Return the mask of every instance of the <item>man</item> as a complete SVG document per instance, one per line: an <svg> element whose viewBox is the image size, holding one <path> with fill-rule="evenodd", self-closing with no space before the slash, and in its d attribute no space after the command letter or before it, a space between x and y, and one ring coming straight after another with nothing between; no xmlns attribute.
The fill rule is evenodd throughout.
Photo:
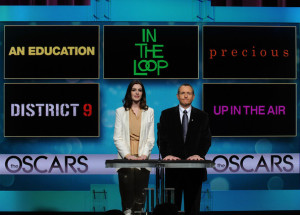
<svg viewBox="0 0 300 215"><path fill-rule="evenodd" d="M160 150L164 161L165 160L204 160L209 148L211 144L211 136L209 128L209 122L208 115L204 112L191 106L192 102L195 97L193 87L189 84L184 84L179 87L177 95L179 102L179 106L167 109L162 112L160 120ZM184 190L184 206L186 214L194 215L198 214L200 210L200 206L202 182L207 179L207 173L205 168L187 169L166 169L166 187L175 188L175 204L180 211L181 207L182 193Z"/></svg>

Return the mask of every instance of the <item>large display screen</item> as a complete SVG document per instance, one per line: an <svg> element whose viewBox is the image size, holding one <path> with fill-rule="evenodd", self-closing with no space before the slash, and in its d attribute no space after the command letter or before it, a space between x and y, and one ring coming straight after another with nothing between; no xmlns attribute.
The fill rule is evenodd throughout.
<svg viewBox="0 0 300 215"><path fill-rule="evenodd" d="M66 1L64 6L55 6L54 1L46 1L42 4L51 6L32 6L38 1L33 1L26 6L0 6L0 138L0 212L31 212L35 211L72 212L103 212L114 209L122 210L118 175L115 169L105 167L105 161L118 158L118 151L113 138L115 133L116 109L122 106L129 83L135 79L141 80L145 88L147 105L154 110L154 128L155 140L150 159L159 159L157 127L163 110L178 106L177 89L183 84L189 84L193 87L195 97L191 105L208 113L212 142L205 159L215 162L215 167L207 168L208 180L203 184L201 206L201 211L278 211L299 210L300 187L299 90L299 38L300 18L295 15L300 9L287 7L265 7L265 1L258 7L245 9L239 5L227 5L227 1L200 1L168 0L163 3L158 1L127 1L83 1L70 4ZM150 173L149 187L156 188L155 170ZM28 15L11 15L24 10ZM270 18L283 13L285 17Z"/></svg>

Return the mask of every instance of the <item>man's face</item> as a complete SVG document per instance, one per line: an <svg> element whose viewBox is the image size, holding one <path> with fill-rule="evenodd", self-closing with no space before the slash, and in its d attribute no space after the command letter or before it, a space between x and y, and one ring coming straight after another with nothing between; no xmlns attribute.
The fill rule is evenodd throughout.
<svg viewBox="0 0 300 215"><path fill-rule="evenodd" d="M185 108L188 108L191 104L194 99L195 95L194 96L193 89L189 86L181 86L179 90L179 94L178 92L177 97L181 106Z"/></svg>

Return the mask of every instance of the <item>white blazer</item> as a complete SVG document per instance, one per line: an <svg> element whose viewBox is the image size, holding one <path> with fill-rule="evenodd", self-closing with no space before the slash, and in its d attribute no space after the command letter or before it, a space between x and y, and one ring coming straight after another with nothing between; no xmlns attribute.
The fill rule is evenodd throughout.
<svg viewBox="0 0 300 215"><path fill-rule="evenodd" d="M128 154L130 154L130 142L129 119L129 111L125 111L125 107L121 107L116 110L116 115L114 133L113 139L115 144L118 151L118 158L123 159ZM142 110L141 115L141 124L139 144L138 152L138 156L145 155L149 158L155 141L154 128L154 111L152 108L148 108L148 110Z"/></svg>

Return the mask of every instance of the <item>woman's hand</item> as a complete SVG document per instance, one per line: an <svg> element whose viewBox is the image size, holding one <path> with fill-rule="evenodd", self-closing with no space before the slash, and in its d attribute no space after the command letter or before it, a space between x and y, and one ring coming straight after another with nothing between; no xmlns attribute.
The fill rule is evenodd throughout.
<svg viewBox="0 0 300 215"><path fill-rule="evenodd" d="M146 160L148 157L146 155L142 155L138 157L138 160Z"/></svg>
<svg viewBox="0 0 300 215"><path fill-rule="evenodd" d="M125 159L130 160L138 160L138 157L137 157L129 154L125 156Z"/></svg>

